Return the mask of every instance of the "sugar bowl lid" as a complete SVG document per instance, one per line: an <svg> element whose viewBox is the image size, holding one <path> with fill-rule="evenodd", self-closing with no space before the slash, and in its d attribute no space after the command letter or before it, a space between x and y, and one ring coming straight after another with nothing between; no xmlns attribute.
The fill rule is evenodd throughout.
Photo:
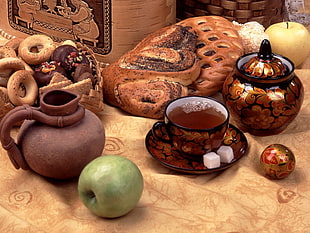
<svg viewBox="0 0 310 233"><path fill-rule="evenodd" d="M241 66L242 68L242 72L250 76L263 79L266 78L270 79L274 78L278 78L280 76L285 75L285 73L289 72L289 67L283 64L283 59L281 59L277 56L272 53L271 45L269 41L270 40L264 39L261 43L259 52L254 56L252 57Z"/></svg>

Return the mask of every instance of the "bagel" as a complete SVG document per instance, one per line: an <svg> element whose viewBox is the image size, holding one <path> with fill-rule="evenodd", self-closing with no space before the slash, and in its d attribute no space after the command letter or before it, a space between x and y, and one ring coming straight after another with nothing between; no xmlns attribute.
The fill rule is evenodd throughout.
<svg viewBox="0 0 310 233"><path fill-rule="evenodd" d="M14 38L13 38L9 40L7 40L4 44L4 46L8 47L13 48L16 54L18 55L18 49L20 44L23 39L24 38L20 38L16 37Z"/></svg>
<svg viewBox="0 0 310 233"><path fill-rule="evenodd" d="M4 106L5 104L9 102L8 93L7 88L3 87L0 87L0 106Z"/></svg>
<svg viewBox="0 0 310 233"><path fill-rule="evenodd" d="M31 65L38 65L42 63L42 62L49 61L52 54L56 47L56 45L53 40L49 37L45 35L33 35L28 37L21 41L18 49L18 53L21 58L27 63Z"/></svg>
<svg viewBox="0 0 310 233"><path fill-rule="evenodd" d="M31 67L22 60L16 57L6 57L8 58L4 58L0 59L0 86L6 86L9 78L15 71L20 70L26 70L32 73L33 73L33 71Z"/></svg>
<svg viewBox="0 0 310 233"><path fill-rule="evenodd" d="M24 70L19 70L14 73L13 73L9 79L7 84L8 96L10 101L13 105L17 106L25 104L32 105L34 104L37 98L38 94L38 88L37 84L30 71Z"/></svg>
<svg viewBox="0 0 310 233"><path fill-rule="evenodd" d="M5 46L1 46L0 49L0 59L11 57L16 57L16 53L14 49L11 47Z"/></svg>
<svg viewBox="0 0 310 233"><path fill-rule="evenodd" d="M61 45L70 45L76 48L77 48L77 46L75 42L71 40L66 40L62 42Z"/></svg>

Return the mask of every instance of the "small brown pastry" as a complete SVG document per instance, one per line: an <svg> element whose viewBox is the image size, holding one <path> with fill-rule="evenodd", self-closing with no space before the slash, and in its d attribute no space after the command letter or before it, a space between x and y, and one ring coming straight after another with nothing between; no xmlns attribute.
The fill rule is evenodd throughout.
<svg viewBox="0 0 310 233"><path fill-rule="evenodd" d="M89 65L90 64L82 63L78 65L73 73L73 82L78 82L88 78L90 78L92 82L92 85L95 85L95 79L92 73L92 70Z"/></svg>
<svg viewBox="0 0 310 233"><path fill-rule="evenodd" d="M6 103L9 102L8 92L7 88L3 87L0 87L0 106L2 106Z"/></svg>
<svg viewBox="0 0 310 233"><path fill-rule="evenodd" d="M6 46L0 46L0 59L10 57L16 57L16 53L14 49L10 47Z"/></svg>
<svg viewBox="0 0 310 233"><path fill-rule="evenodd" d="M78 49L71 45L62 45L58 47L57 47L52 54L51 59L52 60L60 63L60 64L71 76L71 72L74 72L75 68L81 63L85 63L89 64L89 62L86 56L78 50Z"/></svg>
<svg viewBox="0 0 310 233"><path fill-rule="evenodd" d="M15 71L22 70L26 70L33 74L33 71L29 65L27 64L21 59L17 57L6 57L8 58L4 58L0 59L0 86L6 86L9 78Z"/></svg>
<svg viewBox="0 0 310 233"><path fill-rule="evenodd" d="M7 40L4 44L4 46L10 47L14 49L15 52L18 56L18 49L20 44L23 40L23 38L20 38L16 37L14 38L13 38L9 40Z"/></svg>
<svg viewBox="0 0 310 233"><path fill-rule="evenodd" d="M22 105L25 104L33 105L35 102L37 98L38 94L38 87L35 80L30 72L26 70L19 70L12 74L12 75L9 79L7 84L8 96L10 100L10 102L16 106Z"/></svg>
<svg viewBox="0 0 310 233"><path fill-rule="evenodd" d="M60 66L60 64L54 61L49 61L51 62L44 62L40 65L35 67L33 76L35 79L39 87L45 86L48 85L54 74L57 72L63 75L66 75L66 73L63 67Z"/></svg>
<svg viewBox="0 0 310 233"><path fill-rule="evenodd" d="M49 60L52 54L56 47L56 46L53 40L49 37L45 35L33 35L26 38L20 42L18 49L18 54L27 64L32 65L37 65Z"/></svg>

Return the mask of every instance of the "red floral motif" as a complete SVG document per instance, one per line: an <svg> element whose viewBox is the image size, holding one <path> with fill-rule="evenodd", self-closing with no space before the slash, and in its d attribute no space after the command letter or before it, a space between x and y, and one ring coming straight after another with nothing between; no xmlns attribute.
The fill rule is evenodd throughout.
<svg viewBox="0 0 310 233"><path fill-rule="evenodd" d="M243 95L242 95L244 99L244 96L245 96L245 100L247 104L251 104L255 103L255 100L256 98L254 93L250 93L247 95Z"/></svg>
<svg viewBox="0 0 310 233"><path fill-rule="evenodd" d="M175 127L172 127L171 129L171 133L175 135L179 135L177 136L182 135L184 134L184 131L179 128Z"/></svg>
<svg viewBox="0 0 310 233"><path fill-rule="evenodd" d="M282 154L278 154L278 163L281 164L286 164L288 162L288 158L286 154L280 153Z"/></svg>
<svg viewBox="0 0 310 233"><path fill-rule="evenodd" d="M285 125L289 119L289 118L284 116L280 116L276 118L275 119L275 120L270 128L271 129L276 129L282 127L284 126L282 125Z"/></svg>
<svg viewBox="0 0 310 233"><path fill-rule="evenodd" d="M292 171L294 170L295 166L295 161L294 160L290 160L287 165L287 170L291 172Z"/></svg>
<svg viewBox="0 0 310 233"><path fill-rule="evenodd" d="M159 129L155 129L154 132L156 136L163 139L164 140L169 140L169 137L166 130L166 127L162 127Z"/></svg>
<svg viewBox="0 0 310 233"><path fill-rule="evenodd" d="M229 89L229 93L231 94L231 98L233 99L237 99L241 96L244 91L244 84L241 84L238 80L234 80L232 83L231 87Z"/></svg>
<svg viewBox="0 0 310 233"><path fill-rule="evenodd" d="M224 84L223 93L224 100L230 111L233 118L235 118L240 127L250 132L269 135L284 129L294 119L298 112L303 101L303 86L297 76L292 76L290 82L272 83L266 80L266 84L262 82L257 84L255 81L248 80L237 73L234 75L229 77ZM284 80L289 80L289 77Z"/></svg>
<svg viewBox="0 0 310 233"><path fill-rule="evenodd" d="M196 143L192 142L179 142L181 143L180 147L181 146L182 151L186 153L196 155L194 154L199 154L203 153L203 149L202 146Z"/></svg>
<svg viewBox="0 0 310 233"><path fill-rule="evenodd" d="M228 131L227 129L223 142L225 145L231 145L232 143L236 143L240 142L241 139L240 136L237 131L230 128Z"/></svg>
<svg viewBox="0 0 310 233"><path fill-rule="evenodd" d="M276 150L272 148L269 148L265 150L264 153L261 158L263 163L268 164L276 164L274 165L278 164L277 156L277 152Z"/></svg>
<svg viewBox="0 0 310 233"><path fill-rule="evenodd" d="M286 177L291 173L288 172L281 172L276 175L276 176L278 179L282 179Z"/></svg>
<svg viewBox="0 0 310 233"><path fill-rule="evenodd" d="M209 169L206 168L202 160L193 160L188 158L185 154L181 154L174 146L169 143L163 142L154 137L153 132L149 132L147 136L146 146L149 151L153 157L162 162L164 166L166 166L176 170L183 169L189 169L189 172L197 173L195 172L209 173ZM225 133L225 141L223 141L223 145L228 145L227 142L231 142L234 153L234 159L231 164L231 165L239 159L244 155L247 147L247 141L243 134L236 128L231 124ZM210 173L211 172L228 168L229 166L224 165L219 168L211 169Z"/></svg>
<svg viewBox="0 0 310 233"><path fill-rule="evenodd" d="M288 106L281 100L274 100L271 104L271 105L273 109L273 114L276 116L280 116L278 115L284 114L282 113L286 110L284 109Z"/></svg>
<svg viewBox="0 0 310 233"><path fill-rule="evenodd" d="M255 95L249 94L245 95L244 92L242 96L241 94L238 99L237 98L235 103L232 103L236 106L235 107L238 111L245 107L248 107L248 105L254 103L255 101Z"/></svg>
<svg viewBox="0 0 310 233"><path fill-rule="evenodd" d="M248 90L248 93L260 96L262 96L266 94L265 90L261 89L262 88L253 87L253 88Z"/></svg>
<svg viewBox="0 0 310 233"><path fill-rule="evenodd" d="M264 106L265 107L270 107L271 98L269 94L268 96L268 90L267 93L263 95L259 95L257 98L256 103Z"/></svg>
<svg viewBox="0 0 310 233"><path fill-rule="evenodd" d="M271 115L271 111L268 109L262 109L262 107L258 105L253 105L250 110L249 108L243 109L242 113L243 123L254 129L266 129L270 128L273 121L274 121L274 117Z"/></svg>
<svg viewBox="0 0 310 233"><path fill-rule="evenodd" d="M276 177L277 171L271 168L270 167L266 175L272 178Z"/></svg>
<svg viewBox="0 0 310 233"><path fill-rule="evenodd" d="M154 153L157 157L161 158L165 158L163 157L168 156L172 154L171 146L168 144L161 142L157 142L157 143L153 141L149 141L149 142L151 146L151 148L153 151L151 152ZM156 149L154 150L153 149L153 148Z"/></svg>

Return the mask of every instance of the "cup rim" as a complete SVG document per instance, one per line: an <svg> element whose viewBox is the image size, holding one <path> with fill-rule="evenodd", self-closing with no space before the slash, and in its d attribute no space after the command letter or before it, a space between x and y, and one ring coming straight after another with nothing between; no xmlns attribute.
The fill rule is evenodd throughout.
<svg viewBox="0 0 310 233"><path fill-rule="evenodd" d="M179 97L171 101L166 105L164 113L165 117L165 122L167 118L170 123L171 124L182 129L189 131L200 131L198 132L204 131L208 131L216 129L221 127L226 124L228 125L230 117L230 113L226 105L218 100L212 97L206 96L194 95L196 96L185 96ZM227 116L225 120L220 124L214 127L201 129L196 129L183 126L176 123L171 120L168 115L167 112L168 107L173 103L181 99L188 98L202 98L214 101L221 105L225 110L227 112Z"/></svg>

